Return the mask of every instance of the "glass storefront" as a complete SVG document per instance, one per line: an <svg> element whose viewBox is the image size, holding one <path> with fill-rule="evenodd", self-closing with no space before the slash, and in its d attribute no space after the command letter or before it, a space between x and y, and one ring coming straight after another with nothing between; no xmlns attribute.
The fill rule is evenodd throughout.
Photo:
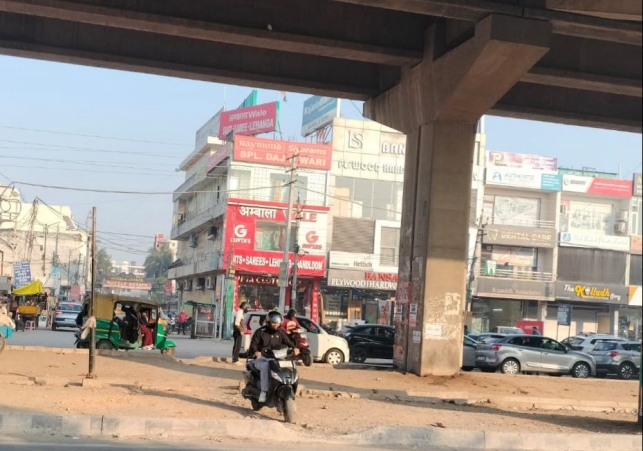
<svg viewBox="0 0 643 451"><path fill-rule="evenodd" d="M514 300L490 299L474 299L472 305L472 316L470 329L472 333L485 333L490 331L495 327L507 326L510 327L515 327L517 322L523 319L523 302Z"/></svg>
<svg viewBox="0 0 643 451"><path fill-rule="evenodd" d="M642 308L634 306L630 306L626 307L622 307L619 311L619 334L620 336L629 340L641 340L643 331Z"/></svg>

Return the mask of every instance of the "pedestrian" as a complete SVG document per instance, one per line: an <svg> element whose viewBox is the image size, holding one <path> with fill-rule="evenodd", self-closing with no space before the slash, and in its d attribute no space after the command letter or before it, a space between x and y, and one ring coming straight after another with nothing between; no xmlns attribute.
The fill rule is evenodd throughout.
<svg viewBox="0 0 643 451"><path fill-rule="evenodd" d="M177 317L178 329L178 333L181 334L186 335L186 329L188 317L188 315L183 308Z"/></svg>
<svg viewBox="0 0 643 451"><path fill-rule="evenodd" d="M247 302L243 302L239 307L235 314L234 324L233 331L233 338L234 342L233 346L232 363L236 366L239 362L240 354L243 338L245 335L246 328L245 319L245 315L249 310L249 305Z"/></svg>
<svg viewBox="0 0 643 451"><path fill-rule="evenodd" d="M470 334L469 328L468 325L464 325L464 335L467 336Z"/></svg>
<svg viewBox="0 0 643 451"><path fill-rule="evenodd" d="M539 328L536 326L534 326L532 330L532 334L535 336L541 336L541 334Z"/></svg>

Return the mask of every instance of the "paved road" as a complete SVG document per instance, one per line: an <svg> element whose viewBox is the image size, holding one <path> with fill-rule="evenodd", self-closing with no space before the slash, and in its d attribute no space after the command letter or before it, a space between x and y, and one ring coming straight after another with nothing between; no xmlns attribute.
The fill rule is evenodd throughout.
<svg viewBox="0 0 643 451"><path fill-rule="evenodd" d="M212 451L255 451L264 448L268 450L277 448L281 451L300 451L304 449L308 451L351 451L389 451L393 448L364 448L352 446L320 445L313 445L306 443L287 445L277 442L272 442L271 444L246 442L230 442L220 443L216 441L203 441L199 443L192 443L173 441L160 442L138 441L120 441L112 442L92 440L55 439L49 438L40 439L36 438L0 438L0 450L5 451L163 451L201 451L205 450ZM414 449L403 447L395 447L396 450L407 449Z"/></svg>

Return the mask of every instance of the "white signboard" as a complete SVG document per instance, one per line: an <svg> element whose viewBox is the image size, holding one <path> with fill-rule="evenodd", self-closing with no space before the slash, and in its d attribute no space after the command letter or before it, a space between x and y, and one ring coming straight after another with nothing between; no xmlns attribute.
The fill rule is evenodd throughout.
<svg viewBox="0 0 643 451"><path fill-rule="evenodd" d="M543 174L557 175L555 172L546 172L534 170L524 170L512 168L494 167L488 167L486 175L486 182L488 185L509 186L523 188L540 190L542 187L542 182Z"/></svg>
<svg viewBox="0 0 643 451"><path fill-rule="evenodd" d="M592 184L594 179L590 177L586 177L582 176L565 174L567 175L563 175L563 191L581 193L587 193Z"/></svg>
<svg viewBox="0 0 643 451"><path fill-rule="evenodd" d="M630 252L630 237L614 236L591 234L569 233L564 232L560 234L560 246L569 246L593 248L611 250L623 252Z"/></svg>
<svg viewBox="0 0 643 451"><path fill-rule="evenodd" d="M380 263L380 259L378 255L341 252L330 252L329 259L329 269L347 269L381 273L398 273L398 267L382 266Z"/></svg>

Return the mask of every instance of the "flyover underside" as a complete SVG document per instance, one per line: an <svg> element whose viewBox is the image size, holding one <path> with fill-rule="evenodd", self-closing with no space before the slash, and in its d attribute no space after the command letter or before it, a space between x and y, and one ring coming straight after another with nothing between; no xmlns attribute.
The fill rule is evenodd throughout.
<svg viewBox="0 0 643 451"><path fill-rule="evenodd" d="M440 0L320 0L305 2L298 0L195 0L189 1L127 0L0 0L0 52L4 54L209 81L321 94L363 100L375 97L398 84L404 72L424 59L426 30L436 24L440 34L435 55L446 54L473 36L475 24L491 13L550 22L553 33L549 52L492 108L491 114L641 132L641 22L624 21L514 5L520 2Z"/></svg>

